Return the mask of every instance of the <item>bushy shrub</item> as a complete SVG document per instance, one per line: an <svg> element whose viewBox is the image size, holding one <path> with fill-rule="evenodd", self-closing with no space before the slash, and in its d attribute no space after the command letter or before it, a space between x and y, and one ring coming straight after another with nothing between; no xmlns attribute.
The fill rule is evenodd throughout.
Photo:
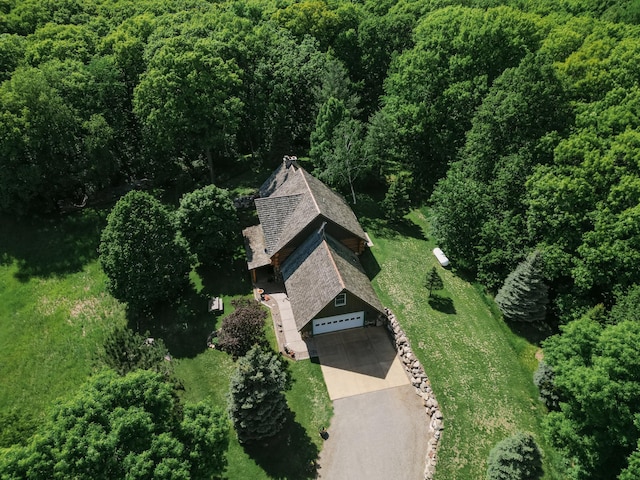
<svg viewBox="0 0 640 480"><path fill-rule="evenodd" d="M490 452L488 460L487 480L538 480L543 476L542 457L539 447L531 434L520 432L498 443Z"/></svg>
<svg viewBox="0 0 640 480"><path fill-rule="evenodd" d="M223 320L222 325L218 333L218 348L236 357L244 356L255 344L263 345L267 342L264 330L267 313L257 302L249 300L232 301L232 305L236 308L234 312L229 315Z"/></svg>

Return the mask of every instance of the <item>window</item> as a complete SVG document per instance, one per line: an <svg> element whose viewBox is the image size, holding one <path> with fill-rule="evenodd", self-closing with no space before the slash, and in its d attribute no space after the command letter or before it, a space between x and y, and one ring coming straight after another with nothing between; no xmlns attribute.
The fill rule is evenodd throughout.
<svg viewBox="0 0 640 480"><path fill-rule="evenodd" d="M346 305L346 293L342 293L335 297L335 301L334 304L337 308L338 307Z"/></svg>

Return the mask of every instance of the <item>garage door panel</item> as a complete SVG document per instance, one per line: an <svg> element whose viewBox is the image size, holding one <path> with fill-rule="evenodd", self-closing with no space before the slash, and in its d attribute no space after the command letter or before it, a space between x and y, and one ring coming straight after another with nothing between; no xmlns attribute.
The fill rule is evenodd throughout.
<svg viewBox="0 0 640 480"><path fill-rule="evenodd" d="M352 312L345 314L335 316L319 318L312 321L313 325L313 333L316 334L328 333L330 332L352 328L362 327L364 324L364 311Z"/></svg>

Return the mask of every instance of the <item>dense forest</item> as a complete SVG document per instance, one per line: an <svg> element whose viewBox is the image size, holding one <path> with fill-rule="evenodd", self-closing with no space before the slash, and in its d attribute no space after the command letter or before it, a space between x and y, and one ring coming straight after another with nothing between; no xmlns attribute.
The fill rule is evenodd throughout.
<svg viewBox="0 0 640 480"><path fill-rule="evenodd" d="M456 266L494 292L534 251L549 298L545 319L558 332L543 344L545 355L542 395L550 410L546 427L550 440L565 457L568 479L638 478L640 474L640 366L637 355L640 345L640 63L640 1L412 0L262 0L236 1L176 0L0 0L0 212L21 216L49 214L95 201L111 188L143 182L181 190L217 182L220 170L232 168L240 157L271 165L285 154L298 153L311 171L355 202L359 191L382 190L391 215L426 203L430 208L435 236Z"/></svg>

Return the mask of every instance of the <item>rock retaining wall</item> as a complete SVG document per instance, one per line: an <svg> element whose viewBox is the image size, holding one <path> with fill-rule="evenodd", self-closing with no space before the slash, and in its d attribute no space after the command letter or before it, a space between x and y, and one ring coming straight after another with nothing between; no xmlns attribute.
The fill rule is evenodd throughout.
<svg viewBox="0 0 640 480"><path fill-rule="evenodd" d="M431 387L430 381L418 359L414 355L408 339L391 310L385 309L387 317L387 327L392 335L396 348L405 370L410 377L411 383L415 389L417 395L421 397L426 411L427 421L429 425L429 431L433 433L433 438L429 439L426 455L424 480L433 480L437 459L437 451L443 428L443 416Z"/></svg>

